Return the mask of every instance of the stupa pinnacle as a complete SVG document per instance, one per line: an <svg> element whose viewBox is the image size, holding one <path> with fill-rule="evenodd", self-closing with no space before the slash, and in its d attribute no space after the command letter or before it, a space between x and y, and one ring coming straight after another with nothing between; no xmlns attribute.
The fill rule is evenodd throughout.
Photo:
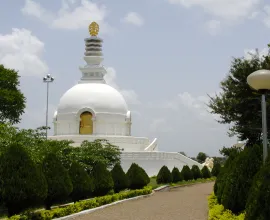
<svg viewBox="0 0 270 220"><path fill-rule="evenodd" d="M89 32L91 36L90 37L85 39L85 47L84 60L86 61L87 65L83 67L79 68L83 74L83 75L80 82L78 83L106 83L104 79L104 74L105 76L106 72L105 68L101 64L103 60L102 46L103 40L97 36L99 32L99 26L96 22L92 22L89 26Z"/></svg>

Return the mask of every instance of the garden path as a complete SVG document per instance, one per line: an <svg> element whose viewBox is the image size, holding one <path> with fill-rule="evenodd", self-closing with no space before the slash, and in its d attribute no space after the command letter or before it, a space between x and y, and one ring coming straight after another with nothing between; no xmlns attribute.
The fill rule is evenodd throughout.
<svg viewBox="0 0 270 220"><path fill-rule="evenodd" d="M207 220L208 212L207 196L213 191L213 187L214 183L213 182L209 183L203 183L190 186L176 188L166 192L157 192L152 196L136 200L133 200L118 204L99 210L89 214L77 217L76 220L86 220L90 219L101 220L181 220Z"/></svg>

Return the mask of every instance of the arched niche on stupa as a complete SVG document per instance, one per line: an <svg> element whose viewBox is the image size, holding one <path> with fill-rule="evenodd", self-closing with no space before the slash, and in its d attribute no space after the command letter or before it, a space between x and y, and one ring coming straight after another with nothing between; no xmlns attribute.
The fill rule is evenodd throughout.
<svg viewBox="0 0 270 220"><path fill-rule="evenodd" d="M79 129L79 134L82 135L92 135L94 132L94 127L93 122L95 119L95 114L93 110L88 108L82 108L77 114L78 123Z"/></svg>

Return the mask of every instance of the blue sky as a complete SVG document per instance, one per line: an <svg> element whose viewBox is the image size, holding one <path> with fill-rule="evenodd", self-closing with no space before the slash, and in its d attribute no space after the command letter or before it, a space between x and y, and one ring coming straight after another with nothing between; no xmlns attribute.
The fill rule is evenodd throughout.
<svg viewBox="0 0 270 220"><path fill-rule="evenodd" d="M205 105L208 101L207 94L213 94L219 90L219 83L228 73L231 57L245 56L247 52L258 47L263 53L269 41L270 29L270 2L259 0L155 0L119 1L99 0L64 0L60 1L50 0L46 1L36 0L3 0L0 10L0 62L9 67L19 70L21 77L21 88L27 98L27 107L20 126L27 128L34 128L45 124L45 108L46 88L42 81L42 77L48 73L52 74L56 79L50 88L49 113L50 120L57 106L60 98L66 90L77 83L81 75L78 67L83 65L84 38L88 37L88 24L94 20L100 24L101 36L104 40L104 64L108 69L107 79L109 84L117 88L125 97L130 109L133 113L133 123L132 132L133 136L146 136L150 138L158 137L160 150L173 151L183 151L192 156L196 155L200 150L211 155L217 155L220 148L235 143L236 138L228 138L227 133L228 126L218 124L215 120L218 116L209 115Z"/></svg>

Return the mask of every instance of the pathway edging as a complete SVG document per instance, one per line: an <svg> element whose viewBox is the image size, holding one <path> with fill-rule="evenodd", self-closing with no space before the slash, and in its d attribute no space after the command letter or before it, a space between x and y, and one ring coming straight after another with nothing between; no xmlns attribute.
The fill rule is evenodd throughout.
<svg viewBox="0 0 270 220"><path fill-rule="evenodd" d="M111 206L128 201L134 200L142 198L145 198L153 195L154 194L154 190L151 194L143 195L130 198L122 200L121 200L108 204L94 208L86 210L76 213L66 216L58 218L55 218L55 220L61 220L74 219L76 217L94 212L100 209L101 209Z"/></svg>

